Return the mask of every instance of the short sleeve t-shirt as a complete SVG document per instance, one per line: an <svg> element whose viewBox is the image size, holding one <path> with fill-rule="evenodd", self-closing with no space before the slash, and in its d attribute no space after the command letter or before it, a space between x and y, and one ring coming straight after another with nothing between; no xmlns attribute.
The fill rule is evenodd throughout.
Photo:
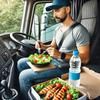
<svg viewBox="0 0 100 100"><path fill-rule="evenodd" d="M63 38L63 34L67 34L66 37L65 37L63 42L59 50L61 52L65 52L66 53L71 52L75 49L76 49L80 46L84 45L88 45L90 42L90 37L88 32L84 26L80 24L79 25L75 27L71 32L70 30L70 33L65 32L67 31L67 30L64 32L63 33L60 29L61 24L58 28L55 29L55 34L53 38L55 39L57 45L58 47L59 41L60 43L62 36Z"/></svg>

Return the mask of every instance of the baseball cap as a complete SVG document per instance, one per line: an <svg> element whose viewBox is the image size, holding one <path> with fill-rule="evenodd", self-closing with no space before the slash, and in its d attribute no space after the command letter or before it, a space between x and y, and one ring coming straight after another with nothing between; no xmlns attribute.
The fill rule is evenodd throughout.
<svg viewBox="0 0 100 100"><path fill-rule="evenodd" d="M70 6L70 1L68 0L53 0L52 4L47 7L46 6L46 11L49 11L53 9L57 9L63 7Z"/></svg>

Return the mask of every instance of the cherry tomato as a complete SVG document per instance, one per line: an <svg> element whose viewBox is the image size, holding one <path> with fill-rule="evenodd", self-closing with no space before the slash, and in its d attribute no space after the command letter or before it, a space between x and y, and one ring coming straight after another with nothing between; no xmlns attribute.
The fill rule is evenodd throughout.
<svg viewBox="0 0 100 100"><path fill-rule="evenodd" d="M42 62L45 62L45 59L43 59Z"/></svg>
<svg viewBox="0 0 100 100"><path fill-rule="evenodd" d="M50 57L48 56L50 55L46 55L46 58Z"/></svg>
<svg viewBox="0 0 100 100"><path fill-rule="evenodd" d="M67 99L68 100L72 100L72 94L68 93L66 97Z"/></svg>
<svg viewBox="0 0 100 100"><path fill-rule="evenodd" d="M42 54L41 53L38 57L38 58L42 58Z"/></svg>
<svg viewBox="0 0 100 100"><path fill-rule="evenodd" d="M56 87L61 88L62 86L62 84L58 83L56 83Z"/></svg>
<svg viewBox="0 0 100 100"><path fill-rule="evenodd" d="M68 90L68 87L67 86L63 86L63 90L66 91Z"/></svg>
<svg viewBox="0 0 100 100"><path fill-rule="evenodd" d="M34 62L36 65L38 61L35 59L34 58Z"/></svg>

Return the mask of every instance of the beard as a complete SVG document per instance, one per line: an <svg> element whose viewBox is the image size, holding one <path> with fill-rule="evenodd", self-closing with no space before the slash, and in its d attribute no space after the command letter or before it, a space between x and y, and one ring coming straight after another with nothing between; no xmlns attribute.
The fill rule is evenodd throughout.
<svg viewBox="0 0 100 100"><path fill-rule="evenodd" d="M60 17L55 16L55 19L57 23L64 22L67 17L67 14L65 14L62 18Z"/></svg>

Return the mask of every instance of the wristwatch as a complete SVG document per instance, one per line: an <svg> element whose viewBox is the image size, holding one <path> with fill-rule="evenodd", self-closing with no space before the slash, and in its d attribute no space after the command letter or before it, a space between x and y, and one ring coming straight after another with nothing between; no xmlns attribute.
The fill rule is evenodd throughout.
<svg viewBox="0 0 100 100"><path fill-rule="evenodd" d="M65 59L66 55L63 51L61 54L61 59Z"/></svg>

